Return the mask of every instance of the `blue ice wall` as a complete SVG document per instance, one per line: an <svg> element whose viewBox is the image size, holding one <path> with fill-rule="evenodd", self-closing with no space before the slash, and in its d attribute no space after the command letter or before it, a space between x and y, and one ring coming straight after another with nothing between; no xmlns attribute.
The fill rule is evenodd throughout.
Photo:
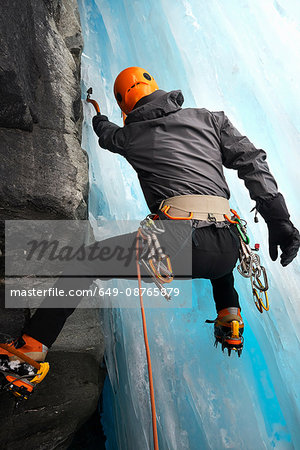
<svg viewBox="0 0 300 450"><path fill-rule="evenodd" d="M300 89L299 78L300 6L298 0L131 0L78 0L85 42L82 63L83 99L87 88L91 85L104 113L113 121L122 125L120 113L113 97L112 88L115 77L125 67L136 65L144 67L153 74L162 90L182 89L185 97L185 106L205 107L212 110L224 110L236 127L250 138L255 145L267 151L269 165L287 202L294 223L299 226L299 165ZM234 171L225 171L232 192L231 203L250 224L252 243L258 241L262 244L261 256L269 273L271 309L269 313L260 314L253 305L248 281L236 274L236 284L239 291L246 325L244 353L239 360L236 356L229 358L213 347L212 329L204 321L215 316L210 283L202 280L195 282L192 309L150 309L146 311L154 376L160 449L283 449L300 448L300 382L299 259L286 268L268 258L267 230L262 220L256 226L249 211L254 206L243 184ZM151 449L152 443L146 361L139 308L103 310L102 319L107 345L107 364L111 385L111 398L107 400L104 421L108 435L107 449ZM147 209L135 173L122 158L99 148L91 127L92 107L84 104L83 146L90 154L90 219L99 223L117 219L139 219L146 215ZM112 417L115 424L114 431L108 426Z"/></svg>

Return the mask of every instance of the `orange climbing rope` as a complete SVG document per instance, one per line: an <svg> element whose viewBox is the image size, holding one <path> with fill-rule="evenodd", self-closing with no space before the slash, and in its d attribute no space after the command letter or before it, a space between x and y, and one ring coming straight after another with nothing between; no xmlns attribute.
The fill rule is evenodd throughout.
<svg viewBox="0 0 300 450"><path fill-rule="evenodd" d="M155 400L154 391L151 360L149 345L147 333L147 329L145 312L143 302L143 298L141 288L142 290L141 281L141 275L139 261L139 238L141 234L139 230L137 234L136 245L136 260L138 281L139 291L140 304L142 317L143 329L145 346L147 359L149 380L150 396L152 419L153 438L154 446L154 450L159 450L157 429L156 414Z"/></svg>

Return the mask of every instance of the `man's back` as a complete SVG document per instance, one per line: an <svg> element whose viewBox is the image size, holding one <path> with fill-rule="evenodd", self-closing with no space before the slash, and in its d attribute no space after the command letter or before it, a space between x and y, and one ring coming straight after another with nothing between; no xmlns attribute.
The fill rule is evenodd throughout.
<svg viewBox="0 0 300 450"><path fill-rule="evenodd" d="M150 210L154 212L164 198L189 194L214 195L229 198L230 192L223 173L223 166L237 169L239 176L243 178L252 198L269 196L277 193L277 187L265 160L265 151L255 148L251 142L234 128L223 112L211 112L205 109L187 108L182 110L183 96L181 91L166 92L159 90L140 100L126 118L124 129L104 120L99 122L97 132L101 146L124 156L137 172L143 192Z"/></svg>
<svg viewBox="0 0 300 450"><path fill-rule="evenodd" d="M223 174L222 161L222 155L220 149L220 136L217 124L212 113L204 109L179 109L174 102L174 111L160 117L161 108L158 106L144 112L142 121L139 113L135 118L135 110L131 113L130 122L125 128L127 137L124 156L137 172L145 197L150 209L155 210L162 199L178 195L193 194L214 195L229 198L229 190ZM158 117L148 118L149 114L153 117L156 111Z"/></svg>

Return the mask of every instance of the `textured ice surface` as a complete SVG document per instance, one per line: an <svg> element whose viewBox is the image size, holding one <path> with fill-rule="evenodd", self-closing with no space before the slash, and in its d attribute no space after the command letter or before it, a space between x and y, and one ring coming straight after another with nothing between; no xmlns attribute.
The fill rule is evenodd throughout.
<svg viewBox="0 0 300 450"><path fill-rule="evenodd" d="M115 76L124 68L133 65L145 67L154 75L160 87L165 90L182 89L185 97L185 106L205 107L212 110L224 110L236 127L250 138L255 145L267 151L269 165L287 202L294 223L299 226L299 164L300 91L299 76L300 9L298 0L190 0L79 0L85 44L82 65L83 94L91 84L103 112L121 126L120 112L113 98L112 88ZM267 248L267 231L262 219L256 226L249 212L253 205L243 184L234 171L225 171L232 195L231 203L250 224L252 243L259 241L262 247L261 256L269 273L271 310L261 316L252 303L249 282L237 274L236 278L245 320L245 349L241 358L229 358L213 347L212 327L204 324L205 319L215 317L210 284L206 281L195 281L192 309L161 310L153 309L146 310L154 377L160 449L279 449L300 448L300 386L299 259L285 269L269 260ZM146 362L139 309L103 310L103 322L107 345L107 365L112 388L106 392L106 409L104 421L108 435L107 449L149 449L152 445ZM90 155L91 178L90 207L91 218L101 224L114 219L139 219L146 215L147 209L135 174L124 159L99 148L91 127L92 106L84 104L83 146ZM112 420L116 423L114 432L109 426Z"/></svg>

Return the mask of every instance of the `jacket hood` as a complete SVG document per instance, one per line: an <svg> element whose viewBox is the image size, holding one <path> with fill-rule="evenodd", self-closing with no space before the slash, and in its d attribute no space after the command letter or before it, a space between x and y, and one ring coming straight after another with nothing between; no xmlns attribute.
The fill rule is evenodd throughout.
<svg viewBox="0 0 300 450"><path fill-rule="evenodd" d="M161 90L157 90L149 95L144 97L138 101L134 108L128 115L125 121L125 125L135 122L159 118L160 117L166 116L177 111L181 109L184 99L182 92L179 90L168 92Z"/></svg>

